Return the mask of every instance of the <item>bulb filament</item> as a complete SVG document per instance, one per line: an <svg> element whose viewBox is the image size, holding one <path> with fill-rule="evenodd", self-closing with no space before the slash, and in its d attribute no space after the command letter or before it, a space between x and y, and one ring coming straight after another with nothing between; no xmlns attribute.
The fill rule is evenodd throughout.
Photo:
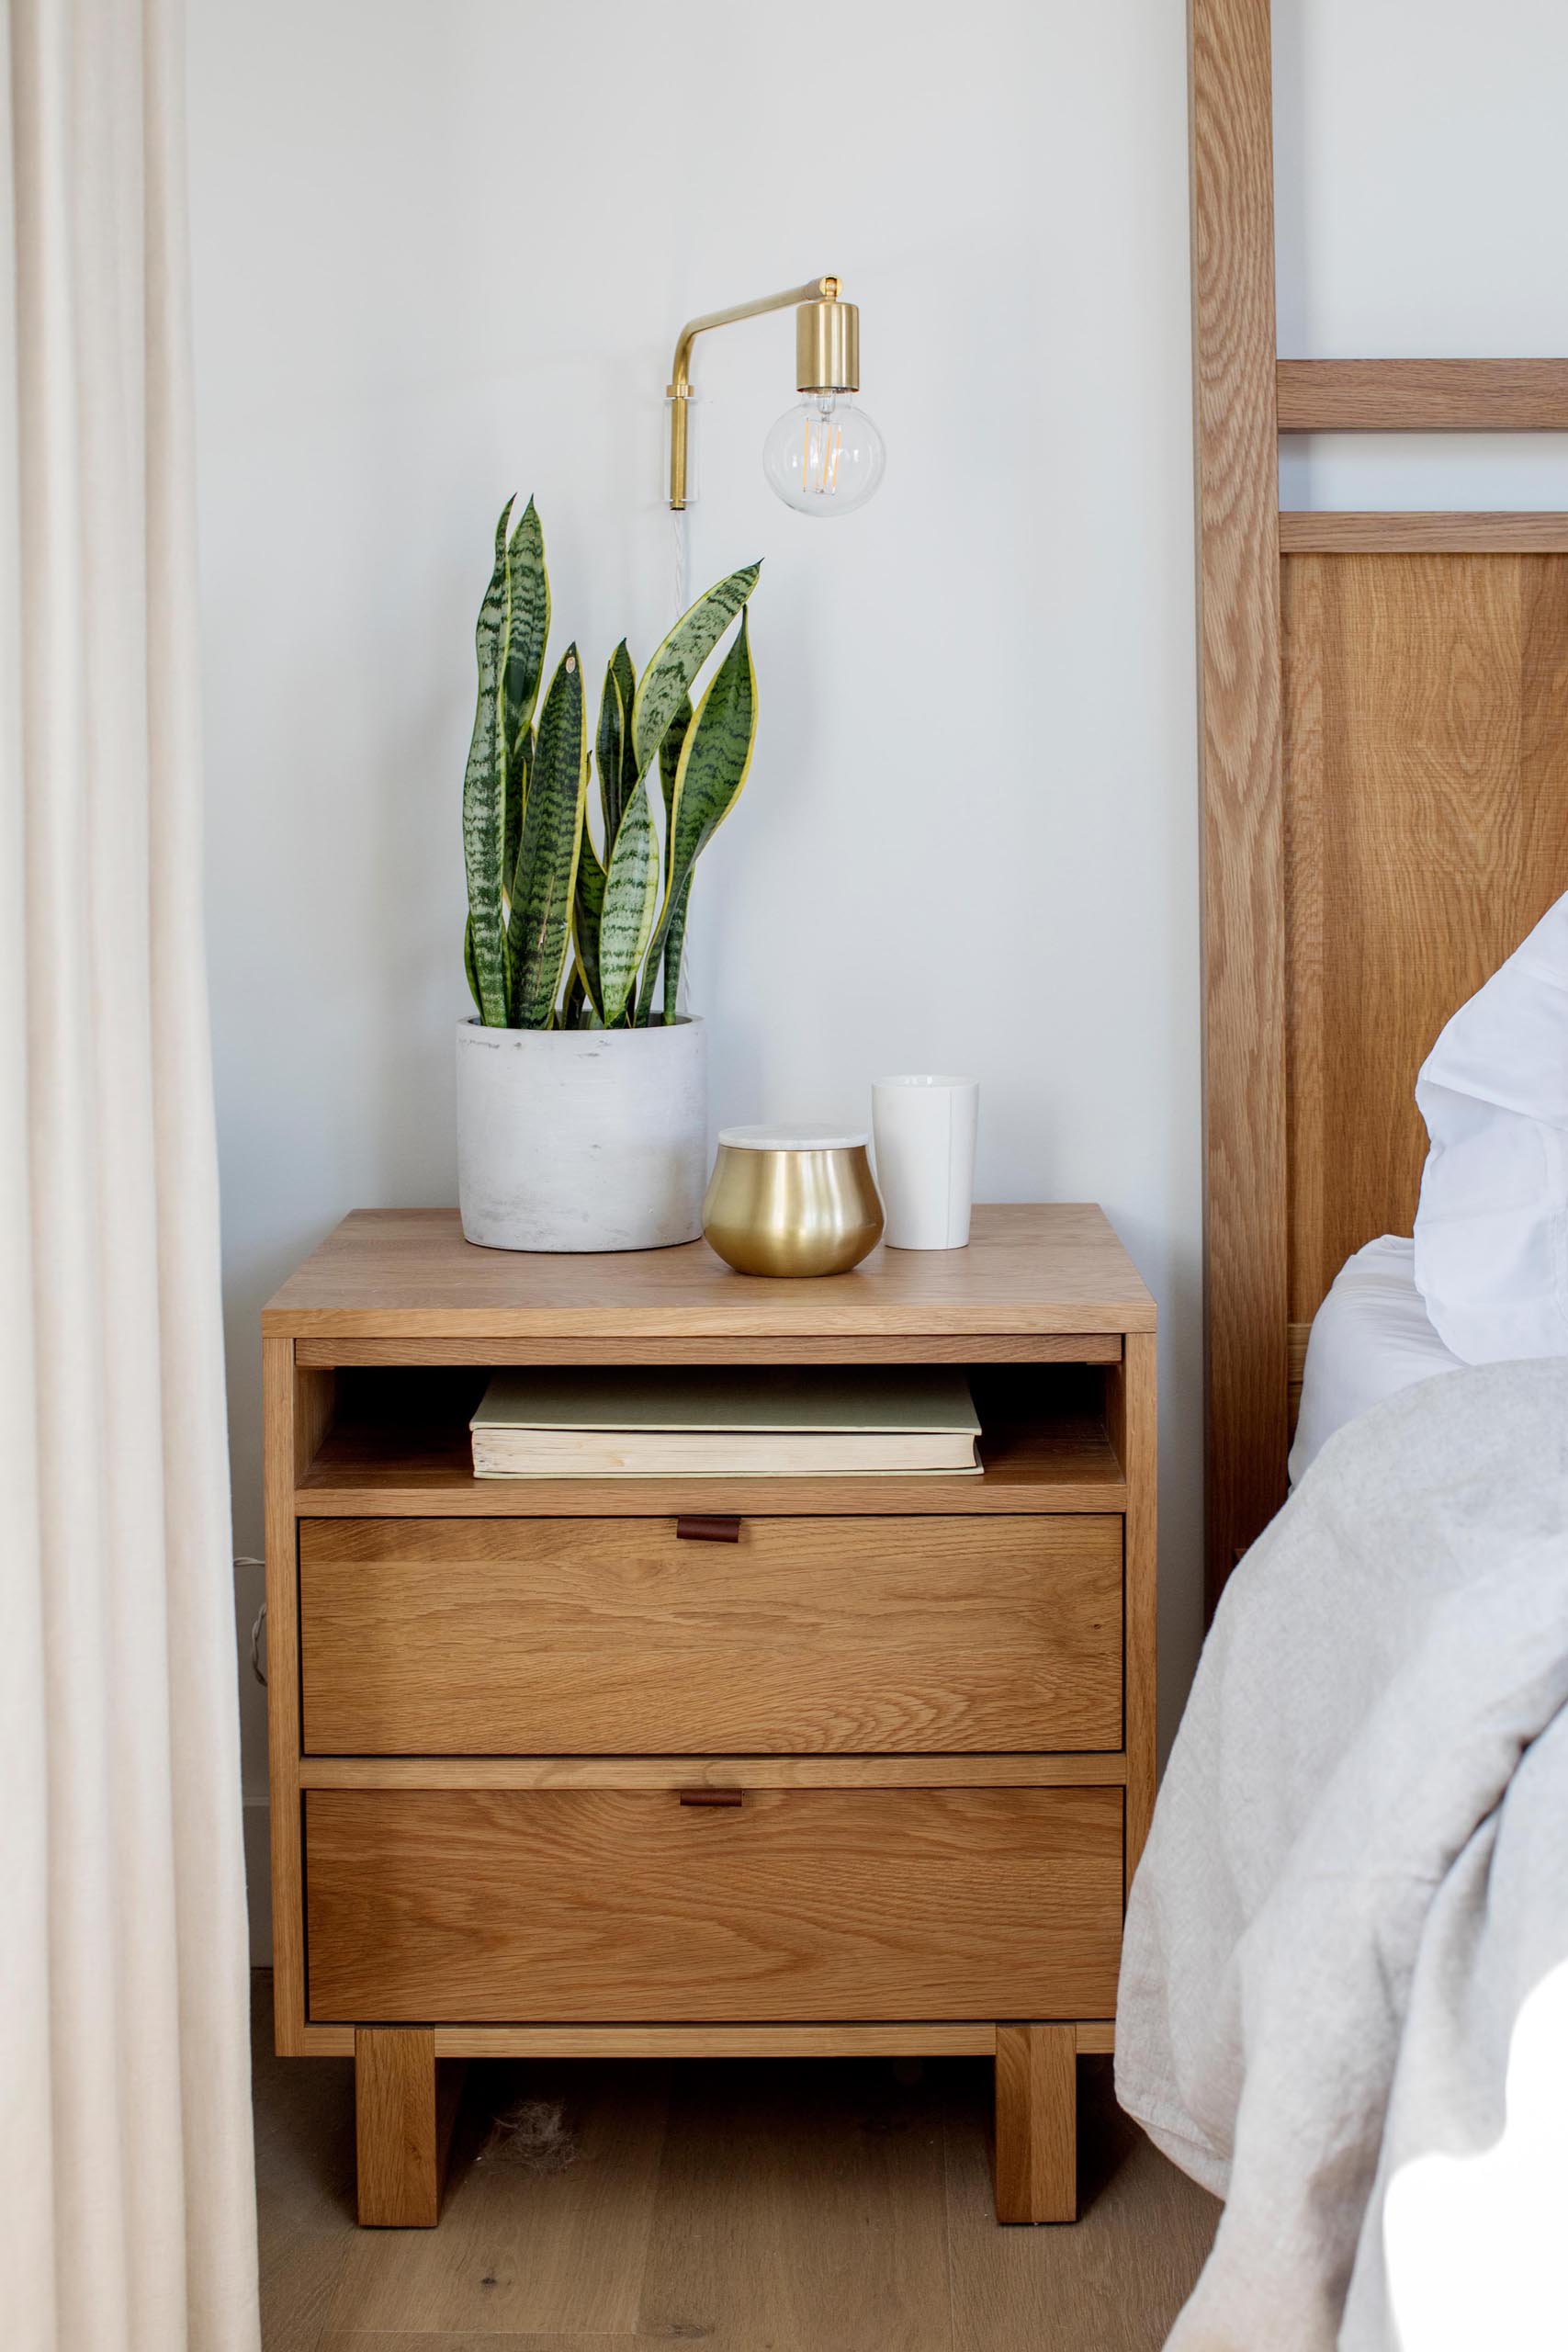
<svg viewBox="0 0 1568 2352"><path fill-rule="evenodd" d="M833 495L836 492L838 471L843 439L842 427L825 415L817 421L808 413L805 420L802 464L802 483L804 488L818 495ZM814 423L819 423L819 430L814 434Z"/></svg>

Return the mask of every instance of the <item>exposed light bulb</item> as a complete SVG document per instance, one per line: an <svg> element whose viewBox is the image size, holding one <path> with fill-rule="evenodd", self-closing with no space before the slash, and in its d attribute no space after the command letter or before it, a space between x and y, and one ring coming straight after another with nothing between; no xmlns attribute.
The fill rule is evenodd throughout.
<svg viewBox="0 0 1568 2352"><path fill-rule="evenodd" d="M809 392L773 424L763 443L763 469L770 485L785 504L804 514L823 518L851 513L866 503L879 486L886 466L886 447L875 424L846 396L827 390Z"/></svg>

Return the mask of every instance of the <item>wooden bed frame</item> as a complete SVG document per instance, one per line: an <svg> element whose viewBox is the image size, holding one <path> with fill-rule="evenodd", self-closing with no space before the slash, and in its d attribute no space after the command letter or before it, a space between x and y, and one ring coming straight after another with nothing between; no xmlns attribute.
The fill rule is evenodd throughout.
<svg viewBox="0 0 1568 2352"><path fill-rule="evenodd" d="M1382 1231L1411 1232L1426 1140L1412 1098L1415 1075L1438 1030L1568 886L1568 514L1280 514L1277 441L1280 432L1568 431L1568 360L1278 360L1275 334L1269 0L1190 0L1205 1066L1205 1271L1209 1601L1284 1497L1290 1426L1310 1320L1346 1255Z"/></svg>

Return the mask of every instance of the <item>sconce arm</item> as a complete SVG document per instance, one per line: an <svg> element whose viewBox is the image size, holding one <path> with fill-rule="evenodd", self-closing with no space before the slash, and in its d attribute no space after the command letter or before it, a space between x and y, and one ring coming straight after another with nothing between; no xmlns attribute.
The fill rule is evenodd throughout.
<svg viewBox="0 0 1568 2352"><path fill-rule="evenodd" d="M825 276L792 288L697 317L683 325L675 347L668 397L677 400L690 396L690 365L693 342L700 334L758 315L816 301L837 299L840 281L836 277Z"/></svg>

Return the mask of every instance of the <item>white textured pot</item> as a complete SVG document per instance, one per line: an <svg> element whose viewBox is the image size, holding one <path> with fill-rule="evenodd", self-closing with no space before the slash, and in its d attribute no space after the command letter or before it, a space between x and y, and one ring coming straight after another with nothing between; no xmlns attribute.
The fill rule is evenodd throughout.
<svg viewBox="0 0 1568 2352"><path fill-rule="evenodd" d="M706 1035L700 1020L634 1030L545 1031L489 1028L470 1019L457 1028L457 1125L460 1214L467 1240L487 1248L545 1252L636 1250L697 1239L707 1167Z"/></svg>

